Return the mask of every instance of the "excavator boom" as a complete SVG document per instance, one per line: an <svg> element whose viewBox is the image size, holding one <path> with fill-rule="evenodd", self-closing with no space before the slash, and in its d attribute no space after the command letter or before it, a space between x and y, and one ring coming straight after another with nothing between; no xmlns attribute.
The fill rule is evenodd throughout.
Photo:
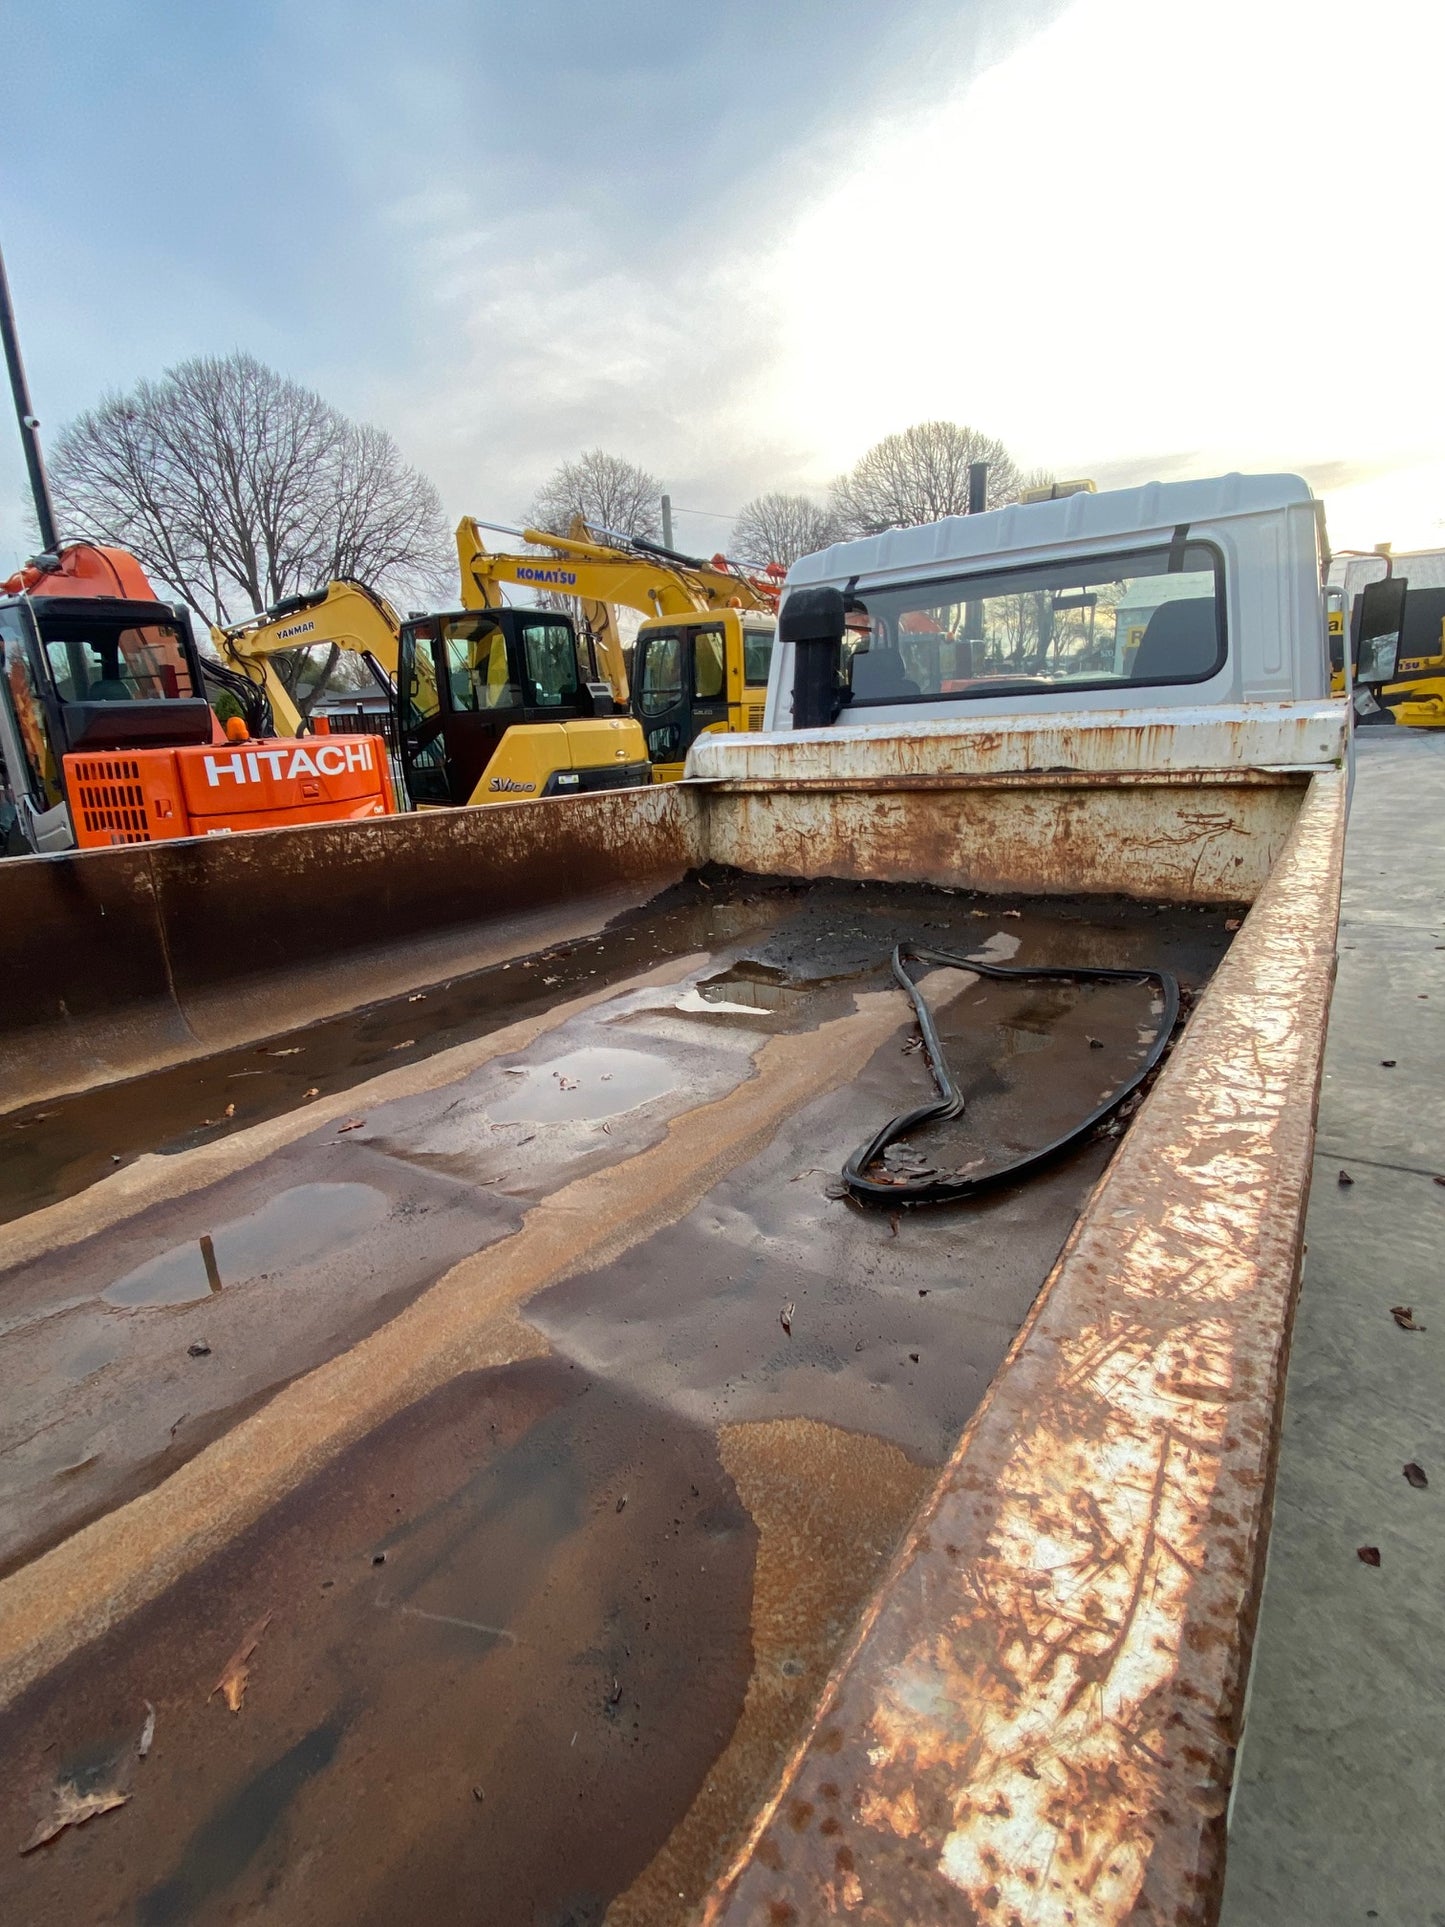
<svg viewBox="0 0 1445 1927"><path fill-rule="evenodd" d="M459 523L456 534L464 606L495 607L501 603L503 585L578 598L604 674L619 704L628 701L628 670L612 610L618 606L636 610L646 617L676 617L729 608L774 613L778 591L769 581L723 561L686 557L642 540L615 536L606 542L596 541L580 518L567 537L532 527L513 529L467 517ZM482 536L483 526L549 552L544 555L489 550Z"/></svg>
<svg viewBox="0 0 1445 1927"><path fill-rule="evenodd" d="M308 717L278 669L277 659L324 644L334 656L342 652L360 655L372 665L380 687L390 691L398 674L400 619L386 598L354 578L337 578L323 590L286 598L259 616L211 633L218 653L267 694L279 733L290 737L304 732Z"/></svg>

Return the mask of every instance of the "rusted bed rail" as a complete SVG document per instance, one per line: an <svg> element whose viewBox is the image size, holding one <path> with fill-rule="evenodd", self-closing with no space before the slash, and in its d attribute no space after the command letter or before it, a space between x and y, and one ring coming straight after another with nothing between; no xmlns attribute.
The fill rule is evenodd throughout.
<svg viewBox="0 0 1445 1927"><path fill-rule="evenodd" d="M862 1624L784 1776L702 1913L706 1922L995 1922L1020 1927L1108 1927L1127 1921L1210 1923L1218 1912L1226 1813L1262 1570L1334 953L1345 805L1343 773L1316 775L1289 842L1189 1030L1130 1132Z"/></svg>

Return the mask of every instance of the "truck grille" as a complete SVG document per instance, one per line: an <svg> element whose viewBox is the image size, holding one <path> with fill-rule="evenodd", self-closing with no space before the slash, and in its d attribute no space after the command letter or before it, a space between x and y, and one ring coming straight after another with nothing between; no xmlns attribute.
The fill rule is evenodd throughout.
<svg viewBox="0 0 1445 1927"><path fill-rule="evenodd" d="M69 766L76 780L74 801L85 835L116 844L140 843L153 840L137 762L131 758L112 756L100 758L75 759Z"/></svg>

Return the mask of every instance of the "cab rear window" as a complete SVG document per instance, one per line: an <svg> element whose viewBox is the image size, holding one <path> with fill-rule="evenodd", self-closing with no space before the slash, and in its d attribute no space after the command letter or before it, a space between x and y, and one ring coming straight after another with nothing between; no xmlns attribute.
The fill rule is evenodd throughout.
<svg viewBox="0 0 1445 1927"><path fill-rule="evenodd" d="M1221 558L1212 546L1196 541L1153 549L874 589L859 587L856 600L867 620L847 639L848 669L855 704L978 698L1007 694L1207 681L1224 665L1226 649Z"/></svg>

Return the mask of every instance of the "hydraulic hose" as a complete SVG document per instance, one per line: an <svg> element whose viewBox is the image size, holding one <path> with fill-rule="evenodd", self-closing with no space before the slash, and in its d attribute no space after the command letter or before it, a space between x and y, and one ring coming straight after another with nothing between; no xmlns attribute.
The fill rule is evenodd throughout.
<svg viewBox="0 0 1445 1927"><path fill-rule="evenodd" d="M1180 1010L1179 986L1175 976L1160 970L996 965L906 942L894 948L891 961L893 975L912 1003L938 1099L894 1117L848 1158L841 1175L848 1193L865 1205L887 1205L958 1202L1032 1174L1083 1141L1127 1101L1159 1063L1170 1041ZM911 962L962 969L990 978L1015 981L1155 983L1164 997L1158 1028L1139 1070L1063 1136L1006 1164L979 1174L929 1172L911 1177L901 1170L888 1179L866 1175L889 1147L926 1124L955 1120L963 1116L966 1102L950 1070L933 1017L908 966Z"/></svg>

